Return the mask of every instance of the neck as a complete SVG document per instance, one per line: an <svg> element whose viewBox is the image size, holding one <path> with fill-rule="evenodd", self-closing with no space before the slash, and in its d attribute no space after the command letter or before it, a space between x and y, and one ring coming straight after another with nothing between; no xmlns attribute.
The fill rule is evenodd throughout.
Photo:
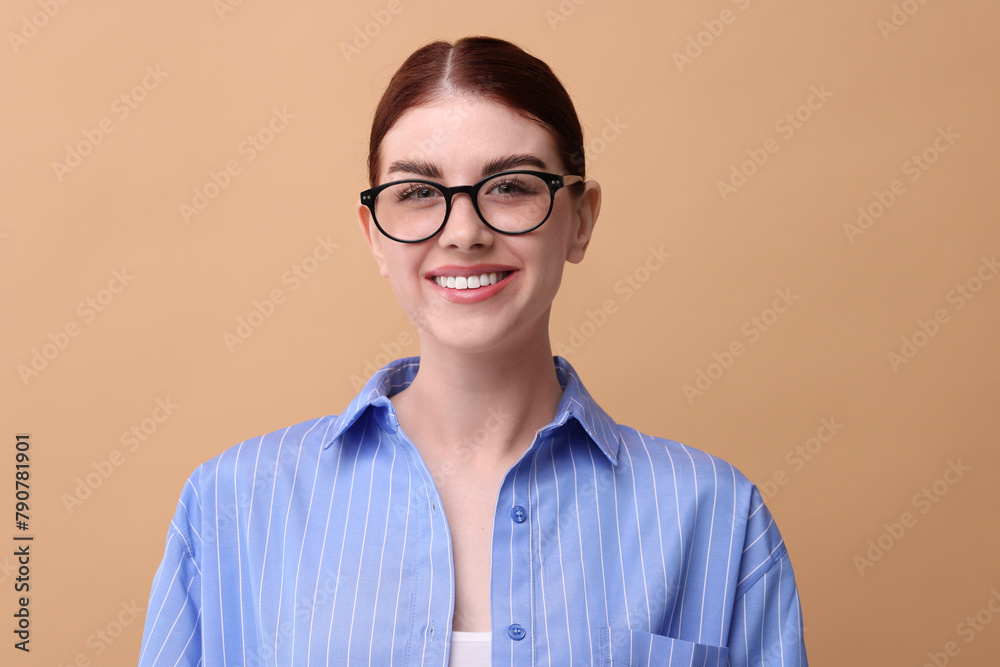
<svg viewBox="0 0 1000 667"><path fill-rule="evenodd" d="M488 466L518 458L532 442L535 432L554 418L563 391L555 371L548 336L536 336L532 342L519 341L504 351L471 352L447 347L422 337L420 367L417 375L407 389L391 398L403 429L426 455L454 456L473 465L481 464Z"/></svg>

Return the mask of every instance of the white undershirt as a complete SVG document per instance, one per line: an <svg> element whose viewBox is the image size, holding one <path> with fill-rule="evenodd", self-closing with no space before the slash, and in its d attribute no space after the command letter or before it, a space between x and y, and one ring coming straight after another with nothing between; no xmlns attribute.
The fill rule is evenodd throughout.
<svg viewBox="0 0 1000 667"><path fill-rule="evenodd" d="M483 667L491 664L491 632L464 632L452 631L449 665L453 667Z"/></svg>

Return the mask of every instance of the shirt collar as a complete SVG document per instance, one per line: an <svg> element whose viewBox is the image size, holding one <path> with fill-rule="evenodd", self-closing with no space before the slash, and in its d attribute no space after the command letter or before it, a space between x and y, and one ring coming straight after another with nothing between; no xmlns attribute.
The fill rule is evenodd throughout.
<svg viewBox="0 0 1000 667"><path fill-rule="evenodd" d="M616 466L621 438L618 425L591 397L576 372L567 360L560 356L553 357L558 379L564 390L553 421L538 431L543 436L555 433L566 426L571 418L576 420L583 428L590 438L610 460ZM377 417L391 430L398 429L398 422L389 397L406 388L413 380L419 368L420 357L407 357L390 362L372 376L343 412L337 416L325 447L328 447L359 419L363 413L370 408L376 410Z"/></svg>

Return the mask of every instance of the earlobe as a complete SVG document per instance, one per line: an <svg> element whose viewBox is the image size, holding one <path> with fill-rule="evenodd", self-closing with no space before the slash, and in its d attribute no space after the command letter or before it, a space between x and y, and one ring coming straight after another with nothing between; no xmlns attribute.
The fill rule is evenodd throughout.
<svg viewBox="0 0 1000 667"><path fill-rule="evenodd" d="M597 221L601 205L601 189L598 181L588 180L585 184L585 189L576 202L573 217L574 222L573 229L573 234L567 260L573 263L578 263L582 261L591 238Z"/></svg>
<svg viewBox="0 0 1000 667"><path fill-rule="evenodd" d="M375 225L371 217L371 212L369 208L359 202L358 201L356 211L357 219L362 233L379 268L380 275L384 276L388 275L385 264L382 244L383 240L382 236Z"/></svg>

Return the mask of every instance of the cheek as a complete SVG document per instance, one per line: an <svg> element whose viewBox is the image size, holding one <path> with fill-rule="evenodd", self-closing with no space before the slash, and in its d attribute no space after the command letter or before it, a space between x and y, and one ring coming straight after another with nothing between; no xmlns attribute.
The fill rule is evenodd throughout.
<svg viewBox="0 0 1000 667"><path fill-rule="evenodd" d="M392 247L386 246L386 251L384 255L384 273L388 278L391 287L399 302L406 307L406 302L421 298L421 292L424 287L421 267L426 256L427 249L421 244L399 244L392 241Z"/></svg>
<svg viewBox="0 0 1000 667"><path fill-rule="evenodd" d="M540 265L547 274L561 275L568 257L571 241L571 221L569 215L561 215L549 220L544 224L550 225L538 252Z"/></svg>
<svg viewBox="0 0 1000 667"><path fill-rule="evenodd" d="M546 281L551 292L551 297L554 298L560 287L563 273L564 263L560 260L558 264L554 262L547 270Z"/></svg>
<svg viewBox="0 0 1000 667"><path fill-rule="evenodd" d="M565 263L565 246L557 239L553 238L550 242L545 244L537 250L533 257L531 264L535 267L535 274L540 285L544 285L544 291L550 296L554 296L560 285Z"/></svg>

